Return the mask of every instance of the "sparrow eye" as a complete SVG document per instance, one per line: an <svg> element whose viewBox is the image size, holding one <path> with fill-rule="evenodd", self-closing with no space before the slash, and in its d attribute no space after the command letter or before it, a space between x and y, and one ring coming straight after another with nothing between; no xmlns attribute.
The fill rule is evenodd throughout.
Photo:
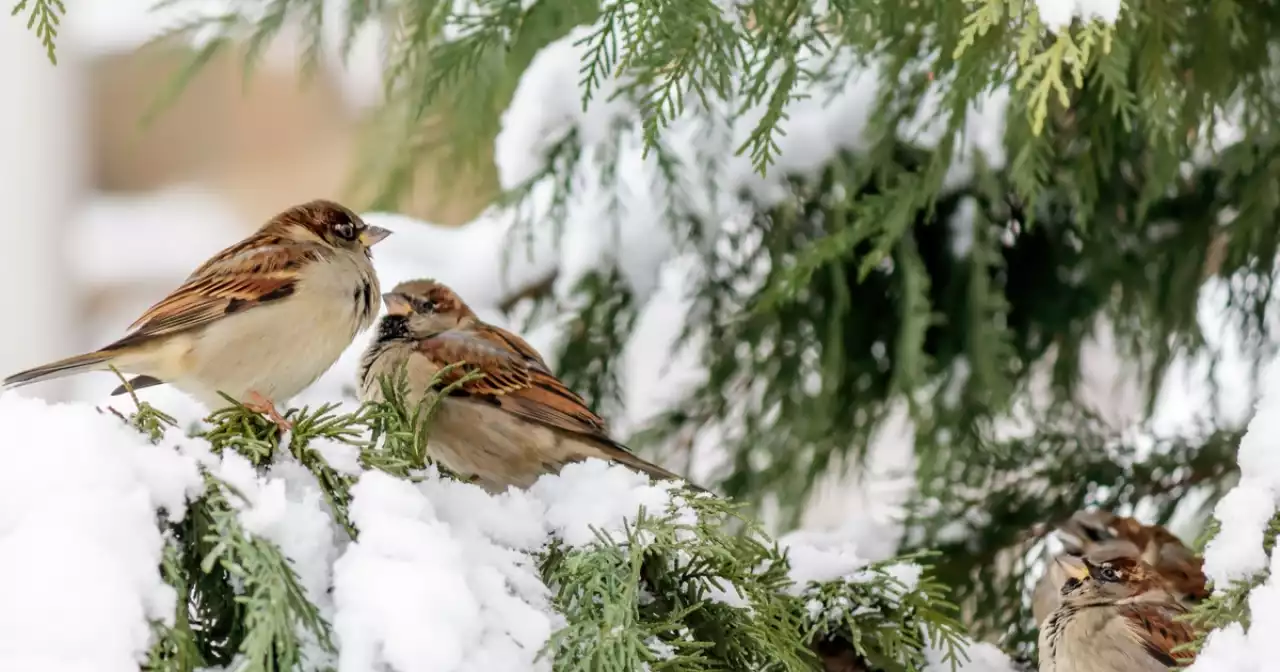
<svg viewBox="0 0 1280 672"><path fill-rule="evenodd" d="M415 299L413 303L416 312L420 314L429 314L435 312L436 304L433 300Z"/></svg>
<svg viewBox="0 0 1280 672"><path fill-rule="evenodd" d="M1101 570L1100 575L1103 580L1111 582L1117 582L1121 579L1119 573L1111 567L1106 567Z"/></svg>
<svg viewBox="0 0 1280 672"><path fill-rule="evenodd" d="M357 233L354 224L349 221L345 221L334 225L333 229L336 235L341 238L349 241L355 239Z"/></svg>

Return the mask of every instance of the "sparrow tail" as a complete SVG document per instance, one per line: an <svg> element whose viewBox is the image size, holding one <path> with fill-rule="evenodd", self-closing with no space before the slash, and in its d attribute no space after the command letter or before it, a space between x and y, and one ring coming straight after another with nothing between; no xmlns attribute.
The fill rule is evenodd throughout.
<svg viewBox="0 0 1280 672"><path fill-rule="evenodd" d="M678 474L642 459L625 449L618 448L611 457L614 461L647 474L655 479L670 480L685 480L689 487L698 492L709 492L708 490L688 481Z"/></svg>
<svg viewBox="0 0 1280 672"><path fill-rule="evenodd" d="M41 366L10 375L3 380L3 388L14 388L37 382L65 377L83 372L107 369L114 353L103 351L97 351L63 359Z"/></svg>

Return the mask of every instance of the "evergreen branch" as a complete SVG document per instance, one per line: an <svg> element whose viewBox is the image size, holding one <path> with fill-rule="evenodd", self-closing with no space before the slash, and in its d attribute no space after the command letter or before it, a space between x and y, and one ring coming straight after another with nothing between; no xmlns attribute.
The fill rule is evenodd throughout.
<svg viewBox="0 0 1280 672"><path fill-rule="evenodd" d="M947 587L932 577L929 566L923 564L932 554L919 553L870 564L860 570L852 580L808 584L800 595L805 607L805 629L830 652L842 647L851 648L857 659L868 662L873 669L924 670L927 662L922 650L928 645L941 652L941 661L956 666L963 662L965 639L961 625L956 619L957 608L947 601Z"/></svg>
<svg viewBox="0 0 1280 672"><path fill-rule="evenodd" d="M249 410L243 403L224 393L219 393L229 405L212 413L206 418L209 428L198 434L209 442L214 452L220 454L229 448L245 457L255 466L261 467L270 463L280 443L279 427L262 414ZM291 410L286 412L287 417L297 412Z"/></svg>
<svg viewBox="0 0 1280 672"><path fill-rule="evenodd" d="M200 568L207 575L216 564L244 588L235 598L243 625L242 637L236 651L245 658L237 668L243 672L271 672L294 669L304 662L304 633L315 640L325 651L334 651L329 626L307 597L289 561L274 544L243 529L231 500L240 497L231 486L206 472L204 497L197 504L207 519L209 528L203 542L213 548L201 559Z"/></svg>
<svg viewBox="0 0 1280 672"><path fill-rule="evenodd" d="M1197 636L1194 641L1180 646L1175 651L1188 650L1201 651L1210 632L1235 623L1246 629L1250 628L1251 616L1248 599L1252 591L1270 580L1270 571L1264 570L1245 580L1236 581L1227 586L1213 586L1213 592L1209 597L1193 607L1183 619L1192 625ZM1276 541L1280 534L1280 511L1271 516L1264 533L1263 548L1269 558L1274 550ZM1216 534L1216 528L1204 538L1206 542Z"/></svg>
<svg viewBox="0 0 1280 672"><path fill-rule="evenodd" d="M726 517L734 514L730 504L712 497L676 495L669 510L656 515L642 511L616 536L597 531L596 541L578 549L555 545L543 554L542 570L545 581L557 591L552 602L565 617L567 626L553 634L547 649L555 652L556 670L632 670L647 664L654 669L708 670L713 669L751 669L810 670L813 656L799 637L800 627L794 600L781 592L787 584L785 561L775 548L761 544L748 535L732 535L723 530ZM681 510L686 507L695 514L692 519Z"/></svg>
<svg viewBox="0 0 1280 672"><path fill-rule="evenodd" d="M364 467L378 469L398 477L406 477L433 464L427 451L431 421L440 410L443 399L462 386L483 376L481 372L465 370L466 362L456 362L443 367L434 375L429 387L439 391L414 401L409 387L407 370L402 366L394 374L382 376L379 380L383 400L366 404L365 422L372 432L370 442L361 453L360 460ZM455 372L463 369L464 374L449 382ZM433 465L444 474L454 476L440 465Z"/></svg>
<svg viewBox="0 0 1280 672"><path fill-rule="evenodd" d="M161 567L162 577L175 591L178 598L175 605L174 622L172 626L153 622L153 636L155 641L148 653L148 660L144 668L150 672L191 672L208 666L198 647L197 635L192 629L189 614L189 605L186 599L191 593L182 559L183 552L179 543L175 538L170 537L165 540Z"/></svg>
<svg viewBox="0 0 1280 672"><path fill-rule="evenodd" d="M351 499L350 490L356 478L335 470L311 444L314 439L323 439L363 448L368 445L362 438L366 422L363 411L355 414L337 415L332 412L341 405L333 403L323 405L311 414L306 407L301 409L293 423L288 449L292 456L315 476L336 521L343 526L352 539L357 538L357 530L349 520L348 509Z"/></svg>
<svg viewBox="0 0 1280 672"><path fill-rule="evenodd" d="M14 5L10 16L17 16L28 9L30 4L27 28L34 31L37 37L45 48L47 56L51 64L57 65L55 41L57 37L59 24L66 12L63 0L20 0Z"/></svg>

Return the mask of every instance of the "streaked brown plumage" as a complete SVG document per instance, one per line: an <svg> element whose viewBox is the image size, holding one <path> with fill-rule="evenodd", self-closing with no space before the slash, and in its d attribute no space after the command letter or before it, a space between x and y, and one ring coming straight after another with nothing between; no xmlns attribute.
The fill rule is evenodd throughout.
<svg viewBox="0 0 1280 672"><path fill-rule="evenodd" d="M460 385L442 405L433 425L428 447L434 458L455 473L466 476L491 491L501 491L510 486L529 487L541 474L558 472L563 465L592 457L621 463L657 478L679 478L676 474L644 460L610 438L605 421L589 409L584 400L556 378L537 351L519 336L482 321L450 288L429 279L402 283L383 297L389 312L379 323L377 336L363 357L359 375L362 400L382 400L381 379L405 368L412 400L419 400L432 393L431 381L441 369L453 363L466 363L448 373L441 386L456 382L475 370L484 376Z"/></svg>
<svg viewBox="0 0 1280 672"><path fill-rule="evenodd" d="M1058 529L1058 534L1065 547L1065 556L1078 556L1099 552L1126 553L1140 558L1165 581L1168 591L1185 605L1193 605L1208 596L1202 559L1165 528L1157 525L1145 525L1132 518L1116 516L1106 511L1078 512ZM1039 624L1057 608L1061 600L1060 589L1068 578L1060 562L1050 564L1036 588L1033 600L1033 616Z"/></svg>
<svg viewBox="0 0 1280 672"><path fill-rule="evenodd" d="M1082 557L1059 560L1070 576L1062 588L1062 604L1042 623L1039 641L1040 672L1164 672L1194 660L1194 652L1173 650L1194 640L1196 634L1189 624L1176 619L1187 611L1167 590L1167 583L1152 567L1130 552L1103 549L1091 552Z"/></svg>
<svg viewBox="0 0 1280 672"><path fill-rule="evenodd" d="M125 337L101 349L14 374L3 381L9 387L111 367L137 376L130 383L134 389L169 383L213 409L226 405L220 391L266 414L283 427L289 426L273 406L300 392L328 369L359 332L374 322L379 286L368 249L391 232L366 225L357 215L339 204L319 199L281 212L245 240L224 249L194 271L185 282L136 320Z"/></svg>

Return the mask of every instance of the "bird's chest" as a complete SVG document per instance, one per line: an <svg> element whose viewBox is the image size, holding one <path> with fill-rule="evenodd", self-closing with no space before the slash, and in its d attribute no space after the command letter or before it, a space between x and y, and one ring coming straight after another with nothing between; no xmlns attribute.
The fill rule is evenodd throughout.
<svg viewBox="0 0 1280 672"><path fill-rule="evenodd" d="M299 293L306 296L312 311L325 310L330 319L341 315L341 322L352 336L371 325L376 315L380 291L378 279L370 262L353 255L346 255L330 260L327 266L307 274L300 279ZM325 314L317 313L312 315L313 322Z"/></svg>
<svg viewBox="0 0 1280 672"><path fill-rule="evenodd" d="M1152 667L1150 661L1134 656L1133 647L1126 647L1117 630L1119 623L1112 613L1105 609L1093 608L1077 609L1064 605L1052 614L1042 626L1039 641L1040 672L1143 672L1166 669L1162 666Z"/></svg>

